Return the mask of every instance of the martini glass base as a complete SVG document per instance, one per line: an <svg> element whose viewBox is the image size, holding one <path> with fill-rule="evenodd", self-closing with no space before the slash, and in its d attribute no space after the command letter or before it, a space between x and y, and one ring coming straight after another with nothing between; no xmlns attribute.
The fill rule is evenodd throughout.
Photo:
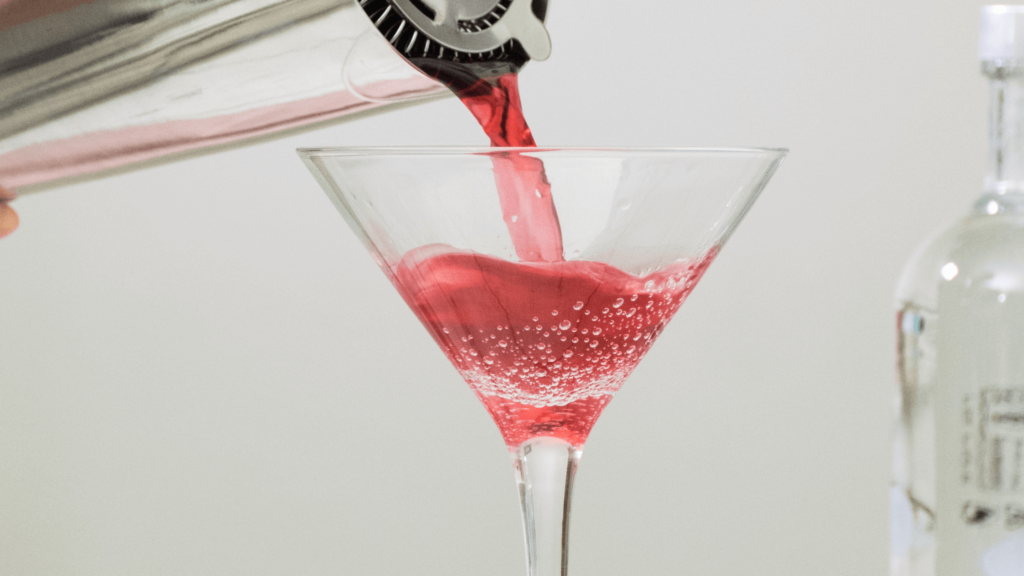
<svg viewBox="0 0 1024 576"><path fill-rule="evenodd" d="M529 576L563 576L567 573L569 528L572 488L582 451L562 439L547 437L539 437L524 442L512 453L512 457L522 510Z"/></svg>

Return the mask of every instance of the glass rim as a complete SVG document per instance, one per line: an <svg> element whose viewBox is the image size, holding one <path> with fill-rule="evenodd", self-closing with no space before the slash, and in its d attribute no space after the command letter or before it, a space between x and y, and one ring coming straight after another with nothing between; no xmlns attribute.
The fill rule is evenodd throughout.
<svg viewBox="0 0 1024 576"><path fill-rule="evenodd" d="M789 153L788 148L756 147L579 147L575 146L513 147L467 146L342 146L338 147L300 147L295 150L301 156L375 157L427 155L450 156L458 156L509 152L513 153L564 152L634 155L683 155L703 153L733 154L750 153L785 155Z"/></svg>

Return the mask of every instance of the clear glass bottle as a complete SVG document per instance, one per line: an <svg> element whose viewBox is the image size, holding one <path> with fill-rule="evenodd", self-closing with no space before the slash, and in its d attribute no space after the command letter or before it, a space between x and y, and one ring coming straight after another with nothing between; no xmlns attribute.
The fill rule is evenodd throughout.
<svg viewBox="0 0 1024 576"><path fill-rule="evenodd" d="M983 191L967 218L934 236L917 251L903 271L896 293L899 385L891 523L891 575L896 576L1024 576L1024 6L988 6L982 10L981 58L983 71L991 83L990 126L990 163Z"/></svg>

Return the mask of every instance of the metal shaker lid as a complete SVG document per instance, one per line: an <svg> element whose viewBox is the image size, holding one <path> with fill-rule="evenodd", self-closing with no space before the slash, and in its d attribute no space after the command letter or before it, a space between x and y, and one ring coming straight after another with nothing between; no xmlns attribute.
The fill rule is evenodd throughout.
<svg viewBox="0 0 1024 576"><path fill-rule="evenodd" d="M469 63L478 63L520 60L519 65L530 59L545 60L550 55L551 43L543 23L547 5L546 0L360 0L359 4L370 18L374 25L395 48L409 60L435 59Z"/></svg>

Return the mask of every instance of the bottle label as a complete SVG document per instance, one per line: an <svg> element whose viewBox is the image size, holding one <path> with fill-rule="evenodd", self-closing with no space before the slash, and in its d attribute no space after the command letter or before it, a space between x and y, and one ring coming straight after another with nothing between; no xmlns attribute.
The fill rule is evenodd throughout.
<svg viewBox="0 0 1024 576"><path fill-rule="evenodd" d="M1024 511L1024 387L1000 387L990 386L970 391L963 389L955 406L947 404L946 414L959 420L959 425L950 428L958 433L958 438L947 438L940 446L956 446L957 450L940 451L939 462L945 461L947 474L939 474L939 506L937 576L1020 576L1024 567Z"/></svg>
<svg viewBox="0 0 1024 576"><path fill-rule="evenodd" d="M993 493L1024 493L1024 388L1011 389L1001 388L984 388L979 392L976 404L968 395L964 399L964 455L963 480L966 485L971 484L973 472L978 491ZM1006 515L1007 528L1024 527L1024 509L1018 514ZM975 448L972 455L972 444Z"/></svg>

